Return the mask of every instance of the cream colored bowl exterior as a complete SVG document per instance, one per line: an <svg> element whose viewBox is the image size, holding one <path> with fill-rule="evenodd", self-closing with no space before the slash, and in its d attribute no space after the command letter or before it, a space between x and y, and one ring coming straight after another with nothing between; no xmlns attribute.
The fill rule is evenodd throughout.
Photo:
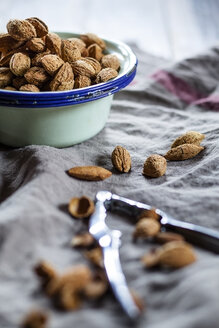
<svg viewBox="0 0 219 328"><path fill-rule="evenodd" d="M46 108L18 108L14 107L0 106L0 110L1 114L0 119L0 142L6 145L17 147L34 144L41 145L47 145L61 148L62 147L67 147L79 143L92 137L102 130L106 123L109 113L113 96L112 95L97 100L71 106Z"/></svg>

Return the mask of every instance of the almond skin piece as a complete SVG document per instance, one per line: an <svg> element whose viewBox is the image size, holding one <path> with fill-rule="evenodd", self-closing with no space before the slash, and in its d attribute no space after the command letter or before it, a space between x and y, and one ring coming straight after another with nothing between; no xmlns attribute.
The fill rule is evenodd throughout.
<svg viewBox="0 0 219 328"><path fill-rule="evenodd" d="M5 67L1 67L0 70L0 88L3 88L11 84L12 79L13 75L9 68Z"/></svg>
<svg viewBox="0 0 219 328"><path fill-rule="evenodd" d="M98 181L103 180L110 177L112 174L112 173L104 168L97 166L77 166L79 167L74 167L68 170L69 175L76 178L83 180L94 181Z"/></svg>
<svg viewBox="0 0 219 328"><path fill-rule="evenodd" d="M21 41L25 41L35 37L37 37L36 31L34 27L31 23L26 20L20 20L14 19L16 20L10 20L7 25L7 29L10 36L14 39Z"/></svg>
<svg viewBox="0 0 219 328"><path fill-rule="evenodd" d="M70 40L62 40L61 47L61 56L64 61L67 62L71 63L81 58L81 53L78 47L73 44Z"/></svg>
<svg viewBox="0 0 219 328"><path fill-rule="evenodd" d="M87 48L89 57L91 57L99 61L100 61L103 56L102 49L101 47L96 44L92 44Z"/></svg>
<svg viewBox="0 0 219 328"><path fill-rule="evenodd" d="M118 76L118 72L115 70L111 68L105 68L101 70L98 74L96 79L96 83L98 83L107 82L107 81L112 79Z"/></svg>
<svg viewBox="0 0 219 328"><path fill-rule="evenodd" d="M54 78L50 83L50 87L51 91L58 91L69 90L73 89L74 83L74 76L71 65L68 63L64 63L56 74Z"/></svg>
<svg viewBox="0 0 219 328"><path fill-rule="evenodd" d="M78 218L80 219L89 217L94 211L95 207L93 201L89 198L85 196L80 197L82 198L72 198L70 201L68 209L69 209L70 214L76 218Z"/></svg>
<svg viewBox="0 0 219 328"><path fill-rule="evenodd" d="M200 144L205 137L205 135L195 131L189 131L184 134L180 136L175 140L171 146L171 148L174 148L180 145L185 144L191 144L200 145Z"/></svg>
<svg viewBox="0 0 219 328"><path fill-rule="evenodd" d="M29 50L33 52L39 53L44 51L45 47L45 42L40 38L33 38L27 42L26 45Z"/></svg>
<svg viewBox="0 0 219 328"><path fill-rule="evenodd" d="M135 237L133 238L140 238L138 237L144 238L156 236L157 234L160 230L160 224L158 221L151 218L143 218L137 222L135 231L133 236Z"/></svg>
<svg viewBox="0 0 219 328"><path fill-rule="evenodd" d="M168 160L171 161L179 161L189 159L194 157L201 152L204 148L204 147L193 144L183 144L173 148L172 148L168 151L164 157Z"/></svg>
<svg viewBox="0 0 219 328"><path fill-rule="evenodd" d="M165 174L167 166L166 159L162 156L154 154L147 158L144 164L143 171L143 175L144 175L155 178L163 176Z"/></svg>
<svg viewBox="0 0 219 328"><path fill-rule="evenodd" d="M104 56L103 57L101 61L101 64L103 68L105 68L109 67L115 69L117 72L118 68L119 70L120 64L119 60L117 56L113 54L109 54Z"/></svg>
<svg viewBox="0 0 219 328"><path fill-rule="evenodd" d="M87 87L91 85L91 79L89 77L81 75L78 75L75 79L74 87L75 89L80 88Z"/></svg>
<svg viewBox="0 0 219 328"><path fill-rule="evenodd" d="M48 28L46 24L38 18L34 17L30 17L32 18L25 19L33 25L36 31L37 35L37 37L41 37L39 38L46 36L48 32Z"/></svg>
<svg viewBox="0 0 219 328"><path fill-rule="evenodd" d="M91 45L92 44L96 43L97 44L103 49L107 48L106 47L106 46L105 42L96 35L97 34L91 33L86 33L88 34L84 34L79 37L85 42L85 43L87 47Z"/></svg>
<svg viewBox="0 0 219 328"><path fill-rule="evenodd" d="M49 77L47 73L44 69L45 68L39 67L31 67L25 74L24 76L27 81L29 84L33 84L39 87L41 87L41 85L48 81Z"/></svg>
<svg viewBox="0 0 219 328"><path fill-rule="evenodd" d="M30 57L27 55L19 52L17 53L16 53L11 57L9 65L12 73L17 76L20 77L24 76L25 73L30 69L31 63Z"/></svg>
<svg viewBox="0 0 219 328"><path fill-rule="evenodd" d="M53 33L48 33L46 36L46 47L50 50L52 54L58 54L56 55L61 56L61 45L62 41L60 37L57 34Z"/></svg>
<svg viewBox="0 0 219 328"><path fill-rule="evenodd" d="M171 241L173 242L169 242L158 248L152 253L146 254L142 259L143 263L148 267L157 266L155 265L167 266L173 268L181 268L185 266L189 265L196 261L196 256L193 249L191 245L183 241Z"/></svg>
<svg viewBox="0 0 219 328"><path fill-rule="evenodd" d="M19 91L30 92L40 92L40 89L36 86L32 84L26 84L22 86L21 86L19 90Z"/></svg>
<svg viewBox="0 0 219 328"><path fill-rule="evenodd" d="M43 67L47 72L48 74L52 76L57 73L57 72L59 69L64 63L64 62L59 56L50 54L42 57L41 62L41 63Z"/></svg>
<svg viewBox="0 0 219 328"><path fill-rule="evenodd" d="M95 70L91 64L85 60L87 58L82 58L72 63L72 68L75 75L81 75L89 77L89 78L94 76L95 74Z"/></svg>
<svg viewBox="0 0 219 328"><path fill-rule="evenodd" d="M115 168L120 172L124 172L126 173L130 171L131 167L131 157L129 153L125 148L121 146L117 146L113 151L111 157L112 163Z"/></svg>
<svg viewBox="0 0 219 328"><path fill-rule="evenodd" d="M47 313L43 311L37 310L35 310L28 313L23 320L20 327L23 328L45 328L47 327L48 317Z"/></svg>

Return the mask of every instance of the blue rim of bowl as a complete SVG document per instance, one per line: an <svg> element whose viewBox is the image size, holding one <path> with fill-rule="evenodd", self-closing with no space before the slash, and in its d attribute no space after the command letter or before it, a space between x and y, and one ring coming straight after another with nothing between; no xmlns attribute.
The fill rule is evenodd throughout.
<svg viewBox="0 0 219 328"><path fill-rule="evenodd" d="M115 78L107 82L94 85L84 88L68 90L69 91L45 92L33 92L35 93L16 91L0 90L0 106L16 107L29 108L27 107L37 108L60 107L74 105L87 102L96 100L113 94L119 91L124 88L135 78L138 61L136 56L129 46L119 41L105 40L108 43L114 44L128 54L130 62L129 68L120 75L120 74Z"/></svg>

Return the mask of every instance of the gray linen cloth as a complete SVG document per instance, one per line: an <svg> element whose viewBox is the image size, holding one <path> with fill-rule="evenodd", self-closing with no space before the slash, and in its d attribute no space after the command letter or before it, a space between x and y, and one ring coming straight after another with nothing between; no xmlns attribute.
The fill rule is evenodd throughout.
<svg viewBox="0 0 219 328"><path fill-rule="evenodd" d="M219 49L214 48L207 53L172 66L168 63L136 50L139 60L138 72L135 82L115 96L110 116L105 128L96 136L81 144L64 149L58 149L46 146L30 146L16 149L0 146L0 328L18 327L20 320L32 308L41 308L50 312L50 328L90 327L95 328L127 327L129 325L117 302L110 293L100 302L88 302L78 311L67 313L56 311L40 289L38 280L33 273L32 268L41 258L47 260L60 270L79 263L87 263L81 251L70 248L71 237L82 229L83 224L71 218L67 211L67 204L72 197L86 195L94 199L96 192L100 190L107 190L160 208L176 218L219 230L219 120L217 94L219 75ZM136 326L154 328L219 328L219 257L212 253L196 247L198 261L192 265L179 270L168 271L158 269L150 271L143 268L140 258L154 246L148 242L132 243L132 234L134 227L134 219L110 213L109 224L123 232L121 252L121 261L129 284L142 298L146 305L146 311ZM168 150L173 140L187 130L196 130L205 134L206 138L203 143L206 149L193 159L181 162L169 162L165 176L155 179L146 178L141 174L144 160L152 153L163 154ZM80 181L68 176L65 171L76 165L99 165L113 171L113 176L102 182L92 182ZM132 171L127 174L119 174L112 170L111 153L116 145L122 145L128 149L132 157ZM161 66L169 68L155 73L156 69Z"/></svg>

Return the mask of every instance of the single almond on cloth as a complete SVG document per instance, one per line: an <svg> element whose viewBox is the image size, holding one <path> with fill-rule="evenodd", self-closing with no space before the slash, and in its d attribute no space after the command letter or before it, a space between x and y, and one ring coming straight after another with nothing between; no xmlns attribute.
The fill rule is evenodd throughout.
<svg viewBox="0 0 219 328"><path fill-rule="evenodd" d="M87 48L88 52L88 56L93 58L99 61L100 61L103 56L102 49L101 47L96 44L92 44Z"/></svg>
<svg viewBox="0 0 219 328"><path fill-rule="evenodd" d="M37 86L40 87L49 80L49 76L45 70L44 68L35 66L37 67L31 67L24 75L25 78L29 84L32 84Z"/></svg>
<svg viewBox="0 0 219 328"><path fill-rule="evenodd" d="M83 196L79 198L72 198L69 203L69 207L68 207L70 214L76 218L80 218L80 219L89 217L94 211L95 208L94 203L91 199L85 196Z"/></svg>
<svg viewBox="0 0 219 328"><path fill-rule="evenodd" d="M96 83L99 83L106 82L118 76L118 72L115 69L111 68L105 68L101 70L98 74L96 78Z"/></svg>
<svg viewBox="0 0 219 328"><path fill-rule="evenodd" d="M12 79L13 75L9 68L5 67L0 67L0 88L3 88L11 84Z"/></svg>
<svg viewBox="0 0 219 328"><path fill-rule="evenodd" d="M104 56L103 55L101 62L102 67L105 68L109 68L107 67L115 69L116 71L118 70L120 66L120 62L117 56L113 54L109 54Z"/></svg>
<svg viewBox="0 0 219 328"><path fill-rule="evenodd" d="M61 47L61 56L64 61L67 62L71 63L81 58L81 53L78 47L73 44L70 40L62 40Z"/></svg>
<svg viewBox="0 0 219 328"><path fill-rule="evenodd" d="M201 133L194 131L189 131L184 134L183 134L177 138L176 138L174 142L172 143L171 148L174 148L180 145L185 144L191 144L200 145L200 144L205 137L205 135Z"/></svg>
<svg viewBox="0 0 219 328"><path fill-rule="evenodd" d="M20 327L23 328L45 328L49 326L47 326L48 320L48 315L45 311L39 310L33 310L27 314L23 320Z"/></svg>
<svg viewBox="0 0 219 328"><path fill-rule="evenodd" d="M60 91L69 90L73 89L74 83L74 76L71 65L68 63L64 63L56 74L52 81L50 83L50 87L51 91Z"/></svg>
<svg viewBox="0 0 219 328"><path fill-rule="evenodd" d="M36 31L37 37L41 37L39 38L46 36L48 32L48 28L46 24L43 21L36 17L32 17L27 19L25 19L33 25Z"/></svg>
<svg viewBox="0 0 219 328"><path fill-rule="evenodd" d="M98 181L103 180L109 178L112 174L113 173L104 168L97 166L77 166L79 167L74 167L68 170L68 174L73 177L83 180L94 181Z"/></svg>
<svg viewBox="0 0 219 328"><path fill-rule="evenodd" d="M62 41L60 37L57 34L53 33L48 33L46 36L46 47L50 50L52 54L57 54L59 57L61 54L61 45Z"/></svg>
<svg viewBox="0 0 219 328"><path fill-rule="evenodd" d="M121 146L116 146L112 153L111 158L113 166L120 172L124 172L126 173L130 171L131 169L131 157L128 151L128 150Z"/></svg>
<svg viewBox="0 0 219 328"><path fill-rule="evenodd" d="M17 52L19 53L16 53L11 57L9 65L11 71L14 75L22 77L30 68L31 64L31 60L29 56L23 53Z"/></svg>
<svg viewBox="0 0 219 328"><path fill-rule="evenodd" d="M88 232L84 232L86 233L81 233L76 235L72 238L71 245L71 246L76 247L90 247L94 245L95 244L95 240L93 236Z"/></svg>
<svg viewBox="0 0 219 328"><path fill-rule="evenodd" d="M183 241L184 239L185 238L181 235L176 233L170 232L159 232L155 237L155 241L162 244L174 241Z"/></svg>
<svg viewBox="0 0 219 328"><path fill-rule="evenodd" d="M106 47L106 45L104 41L95 34L93 33L86 33L88 34L84 34L79 37L83 40L87 47L91 45L92 44L96 43L98 45L104 50Z"/></svg>
<svg viewBox="0 0 219 328"><path fill-rule="evenodd" d="M41 59L41 63L43 67L47 72L49 75L54 76L52 75L56 74L59 69L64 63L64 62L59 56L51 54L50 54L43 56Z"/></svg>
<svg viewBox="0 0 219 328"><path fill-rule="evenodd" d="M140 237L141 238L146 238L156 236L160 230L161 227L159 222L158 221L153 219L154 218L143 218L137 222L133 236L135 239Z"/></svg>
<svg viewBox="0 0 219 328"><path fill-rule="evenodd" d="M150 267L159 265L174 268L180 268L191 264L196 261L196 256L192 246L189 244L183 241L171 241L173 242L169 242L158 248L153 252L145 255L142 259L142 262L146 265L144 266Z"/></svg>
<svg viewBox="0 0 219 328"><path fill-rule="evenodd" d="M43 52L45 49L45 43L43 39L41 38L33 38L27 42L26 45L26 46L30 51L38 53Z"/></svg>
<svg viewBox="0 0 219 328"><path fill-rule="evenodd" d="M29 21L25 20L21 20L13 19L15 20L10 20L7 25L7 29L10 36L14 39L21 41L25 41L35 37L37 37L36 31L34 27Z"/></svg>
<svg viewBox="0 0 219 328"><path fill-rule="evenodd" d="M32 84L24 84L26 85L22 85L19 89L19 91L30 92L40 92L40 89L36 86Z"/></svg>
<svg viewBox="0 0 219 328"><path fill-rule="evenodd" d="M204 148L204 147L193 144L183 144L171 149L163 156L168 160L171 161L180 161L189 159L194 157L201 152Z"/></svg>
<svg viewBox="0 0 219 328"><path fill-rule="evenodd" d="M165 174L167 166L166 159L162 156L154 154L152 155L150 155L146 160L144 164L143 171L143 175L144 175L155 178L163 176Z"/></svg>
<svg viewBox="0 0 219 328"><path fill-rule="evenodd" d="M82 75L78 75L75 79L74 87L75 89L78 88L82 88L87 87L91 85L91 79L89 77Z"/></svg>
<svg viewBox="0 0 219 328"><path fill-rule="evenodd" d="M95 70L91 63L85 60L87 58L82 58L72 63L72 68L75 75L81 75L89 77L89 78L95 76Z"/></svg>

